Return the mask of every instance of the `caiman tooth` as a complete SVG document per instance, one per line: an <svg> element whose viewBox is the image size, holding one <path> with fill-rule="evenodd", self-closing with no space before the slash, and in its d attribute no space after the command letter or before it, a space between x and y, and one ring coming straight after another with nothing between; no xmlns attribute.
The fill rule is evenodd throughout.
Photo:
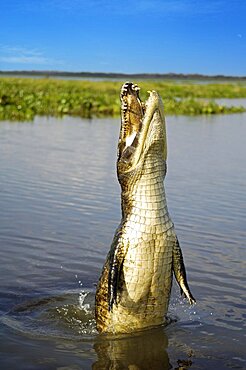
<svg viewBox="0 0 246 370"><path fill-rule="evenodd" d="M129 87L131 84L130 82L127 82L122 86L121 91L121 96L125 96L127 92Z"/></svg>
<svg viewBox="0 0 246 370"><path fill-rule="evenodd" d="M133 84L132 82L127 82L122 86L121 91L121 97L123 97L127 95L127 93L131 93L129 92L134 91L137 93L138 93L140 89L137 84Z"/></svg>
<svg viewBox="0 0 246 370"><path fill-rule="evenodd" d="M133 84L132 87L135 91L139 91L140 89L137 84Z"/></svg>

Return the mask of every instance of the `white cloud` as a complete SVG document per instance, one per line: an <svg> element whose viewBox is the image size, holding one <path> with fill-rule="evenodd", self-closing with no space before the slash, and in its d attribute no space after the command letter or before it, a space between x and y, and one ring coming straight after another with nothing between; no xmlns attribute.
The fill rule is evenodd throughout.
<svg viewBox="0 0 246 370"><path fill-rule="evenodd" d="M37 64L46 65L53 64L50 62L52 61L47 58L36 56L28 56L23 55L21 56L0 56L0 60L1 62L19 64Z"/></svg>
<svg viewBox="0 0 246 370"><path fill-rule="evenodd" d="M15 46L4 45L0 45L0 61L5 63L16 64L27 64L52 66L55 65L60 65L64 64L62 61L58 60L53 60L55 59L45 57L42 52L36 49L28 49L23 47Z"/></svg>

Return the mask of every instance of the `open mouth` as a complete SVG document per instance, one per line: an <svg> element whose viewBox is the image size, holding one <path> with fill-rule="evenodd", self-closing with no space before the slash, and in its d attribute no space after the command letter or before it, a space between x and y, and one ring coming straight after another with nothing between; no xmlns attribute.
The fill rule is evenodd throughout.
<svg viewBox="0 0 246 370"><path fill-rule="evenodd" d="M121 102L121 112L122 120L121 127L118 150L119 159L121 160L121 163L130 164L132 162L132 158L139 144L139 136L142 128L144 115L145 111L145 104L140 100L139 93L140 89L137 85L130 82L126 82L122 87L120 96Z"/></svg>
<svg viewBox="0 0 246 370"><path fill-rule="evenodd" d="M131 145L136 135L141 129L142 120L144 115L145 105L140 99L139 94L140 88L135 84L128 82L126 82L122 87L120 96L122 105L122 115L123 135L122 139L125 139L126 146Z"/></svg>
<svg viewBox="0 0 246 370"><path fill-rule="evenodd" d="M150 95L146 102L142 102L139 96L140 89L137 85L127 81L122 87L120 96L121 102L121 118L122 116L121 128L118 147L118 164L121 164L128 169L130 169L137 164L145 147L147 137L149 136L150 126L154 113L158 107L159 98L158 94L154 91L149 92Z"/></svg>

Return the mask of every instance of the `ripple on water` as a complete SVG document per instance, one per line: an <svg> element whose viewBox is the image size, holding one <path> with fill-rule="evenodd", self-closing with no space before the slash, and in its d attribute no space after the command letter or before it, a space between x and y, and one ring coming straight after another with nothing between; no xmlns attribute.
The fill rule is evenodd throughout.
<svg viewBox="0 0 246 370"><path fill-rule="evenodd" d="M79 292L60 293L56 295L39 297L40 298L30 299L14 306L8 313L1 317L1 321L6 325L26 335L38 337L44 337L47 339L53 337L68 339L91 340L97 333L94 312L94 294L89 291L77 291Z"/></svg>

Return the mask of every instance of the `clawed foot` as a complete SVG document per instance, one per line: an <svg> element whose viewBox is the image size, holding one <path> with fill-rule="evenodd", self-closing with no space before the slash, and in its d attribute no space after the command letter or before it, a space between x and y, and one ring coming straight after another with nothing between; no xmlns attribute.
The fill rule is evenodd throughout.
<svg viewBox="0 0 246 370"><path fill-rule="evenodd" d="M183 289L181 289L181 296L185 295L184 296L188 299L190 305L195 304L196 304L196 299L192 296L191 292L187 290L188 291L183 291Z"/></svg>

